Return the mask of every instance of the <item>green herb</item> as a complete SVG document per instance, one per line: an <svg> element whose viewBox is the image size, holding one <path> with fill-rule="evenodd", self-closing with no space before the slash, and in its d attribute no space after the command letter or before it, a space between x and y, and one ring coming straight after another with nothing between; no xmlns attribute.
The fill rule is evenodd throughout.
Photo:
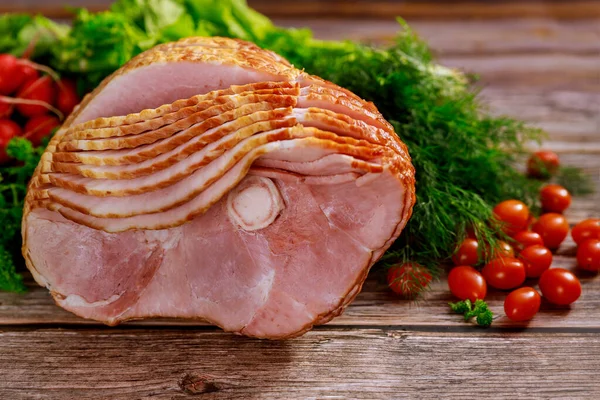
<svg viewBox="0 0 600 400"><path fill-rule="evenodd" d="M0 290L21 292L25 290L21 277L16 271L16 265L22 264L22 258L20 254L21 244L21 223L23 204L27 188L27 184L38 163L45 146L35 147L25 138L13 138L7 146L7 153L23 164L18 166L0 168L0 218L3 228L0 232Z"/></svg>
<svg viewBox="0 0 600 400"><path fill-rule="evenodd" d="M44 57L48 55L62 39L66 37L69 31L69 27L65 25L56 23L42 16L31 16L23 14L5 14L0 16L0 53L9 53L19 56L23 55L26 50L31 44L35 44L35 50L32 56L38 58Z"/></svg>
<svg viewBox="0 0 600 400"><path fill-rule="evenodd" d="M464 315L464 320L467 322L473 318L475 318L476 325L487 327L491 325L493 318L493 314L484 300L477 299L473 305L469 299L455 303L449 303L450 308L456 313Z"/></svg>

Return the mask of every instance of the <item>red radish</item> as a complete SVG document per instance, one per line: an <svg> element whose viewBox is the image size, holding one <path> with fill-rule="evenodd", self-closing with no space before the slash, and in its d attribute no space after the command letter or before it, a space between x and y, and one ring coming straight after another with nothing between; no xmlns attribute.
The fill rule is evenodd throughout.
<svg viewBox="0 0 600 400"><path fill-rule="evenodd" d="M6 119L0 119L0 164L9 161L10 159L6 153L6 147L12 138L16 136L19 136L22 132L21 128L13 121Z"/></svg>
<svg viewBox="0 0 600 400"><path fill-rule="evenodd" d="M24 137L31 141L34 146L38 146L43 138L51 134L54 129L60 126L60 122L58 118L52 115L45 114L43 115L38 115L33 117L26 123Z"/></svg>
<svg viewBox="0 0 600 400"><path fill-rule="evenodd" d="M73 110L76 105L79 104L80 100L76 90L76 86L74 82L70 79L62 78L58 83L58 91L56 101L56 107L63 113L65 117L69 115Z"/></svg>
<svg viewBox="0 0 600 400"><path fill-rule="evenodd" d="M20 74L22 78L21 84L19 88L20 89L26 84L32 81L38 80L40 76L38 71L33 67L31 65L25 64L20 63L18 67L18 74Z"/></svg>
<svg viewBox="0 0 600 400"><path fill-rule="evenodd" d="M19 73L19 60L11 54L0 54L0 94L5 95L13 93L22 83L24 78L22 74Z"/></svg>
<svg viewBox="0 0 600 400"><path fill-rule="evenodd" d="M46 113L52 106L55 96L55 85L50 76L44 76L32 82L26 83L18 93L18 97L21 99L38 101L42 104L17 104L16 107L19 112L23 115L29 117Z"/></svg>
<svg viewBox="0 0 600 400"><path fill-rule="evenodd" d="M0 97L0 118L9 118L13 111L13 107L12 103L5 101L4 99Z"/></svg>

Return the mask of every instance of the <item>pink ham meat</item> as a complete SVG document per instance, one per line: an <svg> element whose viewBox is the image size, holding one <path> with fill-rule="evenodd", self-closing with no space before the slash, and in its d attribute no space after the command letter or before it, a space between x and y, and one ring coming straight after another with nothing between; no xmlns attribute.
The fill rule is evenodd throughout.
<svg viewBox="0 0 600 400"><path fill-rule="evenodd" d="M23 255L36 281L49 289L58 305L78 315L113 325L127 320L154 317L204 319L226 330L254 337L276 339L296 336L339 315L358 293L369 270L401 232L411 214L414 201L414 172L407 149L375 107L343 88L300 71L279 56L243 41L221 38L190 38L156 47L131 60L88 95L53 138L30 183L23 216Z"/></svg>

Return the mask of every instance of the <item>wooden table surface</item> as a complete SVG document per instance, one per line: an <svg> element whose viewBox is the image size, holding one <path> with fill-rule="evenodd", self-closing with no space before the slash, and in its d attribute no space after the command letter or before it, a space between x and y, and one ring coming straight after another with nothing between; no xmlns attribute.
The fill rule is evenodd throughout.
<svg viewBox="0 0 600 400"><path fill-rule="evenodd" d="M156 320L128 323L113 329L77 318L54 305L47 291L28 278L29 293L22 295L0 293L0 399L183 399L196 394L208 399L301 398L510 398L600 398L600 276L582 273L583 295L571 308L559 308L543 303L541 312L527 325L511 323L503 314L504 292L492 291L487 298L497 317L489 330L464 323L459 316L450 313L447 304L450 298L445 281L436 282L425 298L417 303L397 299L387 290L381 273L372 272L362 292L341 317L296 339L278 342L255 340L229 334L208 325L175 320ZM430 42L444 64L480 74L482 95L492 112L522 118L545 129L550 137L544 146L558 152L564 164L583 167L600 186L600 4L589 1L460 2L454 5L416 2L358 2L355 8L336 2L338 8L328 8L324 1L294 2L288 9L273 1L252 1L264 11L272 10L281 25L311 26L319 37L334 39L348 38L383 44L392 39L397 27L391 15L402 11L415 29ZM588 217L600 217L600 194L575 200L566 215L572 224ZM2 3L0 10L30 10L43 4L49 15L60 16L55 6L62 1L19 0L9 5ZM574 245L570 238L560 248L553 265L575 269ZM78 1L102 8L106 1ZM378 19L361 19L364 14Z"/></svg>

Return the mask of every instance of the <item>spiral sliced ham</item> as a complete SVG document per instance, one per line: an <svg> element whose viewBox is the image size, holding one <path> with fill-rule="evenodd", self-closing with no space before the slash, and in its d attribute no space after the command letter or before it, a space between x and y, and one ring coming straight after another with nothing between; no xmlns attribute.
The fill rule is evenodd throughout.
<svg viewBox="0 0 600 400"><path fill-rule="evenodd" d="M406 147L373 105L337 85L299 71L278 55L246 42L223 38L192 38L160 45L132 59L89 94L52 139L30 183L23 216L23 255L36 281L49 289L58 305L80 316L113 325L131 319L162 317L202 319L238 334L271 339L294 337L339 315L358 293L371 266L398 237L411 214L414 201L414 172Z"/></svg>

